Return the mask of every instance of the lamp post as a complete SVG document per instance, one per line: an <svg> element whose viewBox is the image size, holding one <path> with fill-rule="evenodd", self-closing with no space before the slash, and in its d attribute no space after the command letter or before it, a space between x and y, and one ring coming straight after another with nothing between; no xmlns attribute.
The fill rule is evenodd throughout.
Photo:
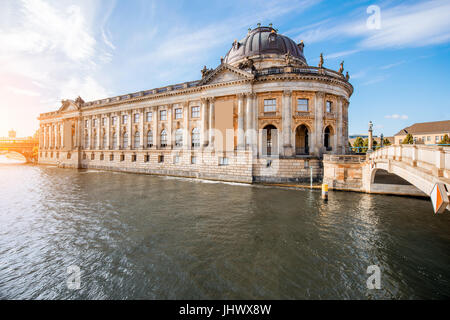
<svg viewBox="0 0 450 320"><path fill-rule="evenodd" d="M381 132L380 139L380 148L383 148L384 144L384 137L382 133Z"/></svg>
<svg viewBox="0 0 450 320"><path fill-rule="evenodd" d="M373 125L372 121L369 121L368 139L368 148L367 153L369 153L373 152Z"/></svg>

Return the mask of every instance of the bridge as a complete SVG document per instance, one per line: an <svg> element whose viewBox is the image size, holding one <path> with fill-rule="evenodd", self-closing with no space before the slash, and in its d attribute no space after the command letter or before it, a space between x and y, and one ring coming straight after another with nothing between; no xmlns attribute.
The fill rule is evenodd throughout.
<svg viewBox="0 0 450 320"><path fill-rule="evenodd" d="M39 145L39 141L34 139L14 138L7 138L5 139L0 139L0 151L15 152L20 154L25 157L27 163L36 161L36 155L33 150L33 149Z"/></svg>
<svg viewBox="0 0 450 320"><path fill-rule="evenodd" d="M429 197L434 187L438 183L443 184L447 190L447 194L450 194L450 147L419 145L409 145L404 144L387 146L366 155L324 155L324 183L328 183L331 189L351 190L372 193ZM446 208L450 210L450 205Z"/></svg>

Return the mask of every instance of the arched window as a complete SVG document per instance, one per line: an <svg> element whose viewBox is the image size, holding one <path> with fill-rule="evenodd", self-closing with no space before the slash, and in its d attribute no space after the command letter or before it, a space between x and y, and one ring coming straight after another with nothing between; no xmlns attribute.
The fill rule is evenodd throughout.
<svg viewBox="0 0 450 320"><path fill-rule="evenodd" d="M123 148L128 148L128 134L126 131L123 135Z"/></svg>
<svg viewBox="0 0 450 320"><path fill-rule="evenodd" d="M192 147L200 147L200 130L198 128L194 128L192 131Z"/></svg>
<svg viewBox="0 0 450 320"><path fill-rule="evenodd" d="M167 133L165 129L164 128L161 132L160 139L160 143L161 147L166 147L167 145Z"/></svg>
<svg viewBox="0 0 450 320"><path fill-rule="evenodd" d="M147 147L150 148L153 146L153 134L152 130L149 130L147 133Z"/></svg>
<svg viewBox="0 0 450 320"><path fill-rule="evenodd" d="M140 144L140 134L137 130L137 132L135 132L134 139L134 147L135 149L139 148Z"/></svg>
<svg viewBox="0 0 450 320"><path fill-rule="evenodd" d="M113 137L113 149L117 149L117 134L118 133L114 132Z"/></svg>
<svg viewBox="0 0 450 320"><path fill-rule="evenodd" d="M103 149L106 149L107 147L107 134L105 133L103 134L102 145Z"/></svg>
<svg viewBox="0 0 450 320"><path fill-rule="evenodd" d="M175 146L177 147L181 147L183 144L183 130L181 129L177 129L175 135Z"/></svg>
<svg viewBox="0 0 450 320"><path fill-rule="evenodd" d="M89 136L88 131L85 131L84 140L84 147L85 149L89 149Z"/></svg>

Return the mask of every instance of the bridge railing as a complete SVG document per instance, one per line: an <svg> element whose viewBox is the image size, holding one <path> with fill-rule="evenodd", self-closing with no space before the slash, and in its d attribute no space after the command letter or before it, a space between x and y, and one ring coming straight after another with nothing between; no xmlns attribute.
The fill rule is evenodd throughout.
<svg viewBox="0 0 450 320"><path fill-rule="evenodd" d="M400 144L398 145L392 145L384 147L373 152L368 155L369 160L384 159L406 162L415 167L416 166L432 171L435 176L450 178L450 147L442 146L412 145L404 144Z"/></svg>

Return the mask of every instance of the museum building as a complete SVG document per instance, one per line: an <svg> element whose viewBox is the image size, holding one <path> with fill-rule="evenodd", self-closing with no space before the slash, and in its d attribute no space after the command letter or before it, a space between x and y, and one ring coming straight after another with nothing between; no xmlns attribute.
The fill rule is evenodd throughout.
<svg viewBox="0 0 450 320"><path fill-rule="evenodd" d="M304 55L304 46L279 33L271 26L249 29L244 39L234 41L230 50L215 69L202 68L199 80L88 102L79 97L75 100L64 100L57 111L40 114L39 145L39 163L71 168L89 168L251 183L256 182L300 182L309 180L312 173L315 180L320 180L322 175L321 159L325 153L344 154L348 151L348 115L349 99L353 91L348 74L344 75L343 62L338 72L325 68L322 54L317 67L308 65Z"/></svg>

